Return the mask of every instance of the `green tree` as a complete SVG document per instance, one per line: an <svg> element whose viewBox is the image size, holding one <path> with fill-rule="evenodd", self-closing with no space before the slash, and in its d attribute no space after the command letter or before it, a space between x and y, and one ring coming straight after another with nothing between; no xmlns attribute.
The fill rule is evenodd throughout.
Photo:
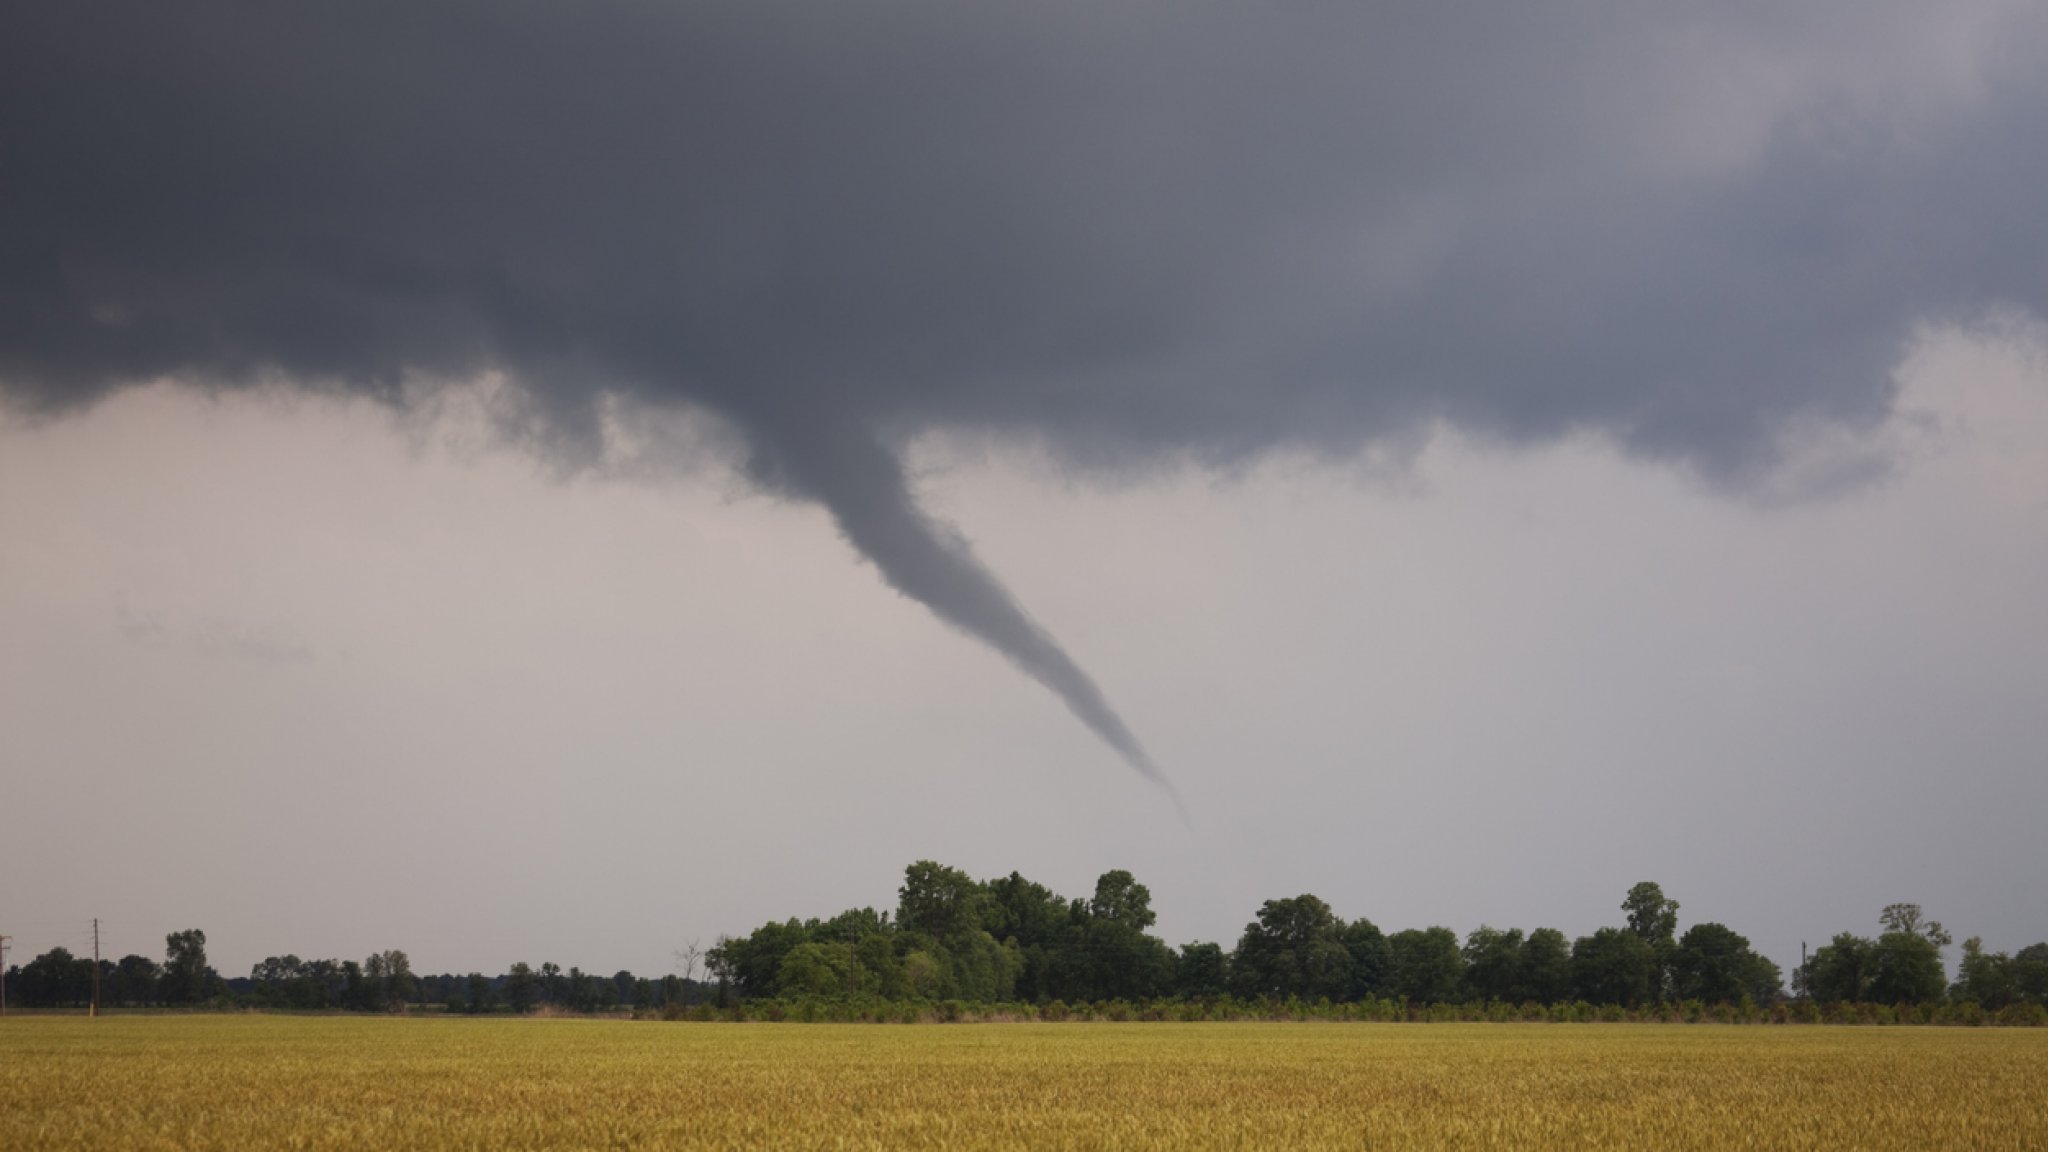
<svg viewBox="0 0 2048 1152"><path fill-rule="evenodd" d="M111 1002L137 1005L151 1003L157 998L161 969L154 961L141 955L131 954L122 958L118 963L106 993Z"/></svg>
<svg viewBox="0 0 2048 1152"><path fill-rule="evenodd" d="M1912 903L1895 903L1886 906L1880 913L1880 920L1888 933L1903 933L1923 937L1941 949L1952 943L1952 938L1940 922L1924 918L1921 907Z"/></svg>
<svg viewBox="0 0 2048 1152"><path fill-rule="evenodd" d="M1392 968L1392 950L1384 933L1369 919L1362 917L1345 925L1341 934L1341 940L1351 961L1351 985L1347 996L1352 999L1381 996L1386 990Z"/></svg>
<svg viewBox="0 0 2048 1152"><path fill-rule="evenodd" d="M982 916L987 893L962 871L924 859L907 867L903 886L899 889L898 926L902 932L923 933L943 942L982 929Z"/></svg>
<svg viewBox="0 0 2048 1152"><path fill-rule="evenodd" d="M385 1009L390 1010L400 1010L417 997L419 990L419 980L411 968L408 956L403 950L386 950L382 955L385 978Z"/></svg>
<svg viewBox="0 0 2048 1152"><path fill-rule="evenodd" d="M807 942L796 946L784 955L780 961L776 983L776 993L785 996L809 995L814 996L843 995L851 981L851 954L843 947L833 947L815 942Z"/></svg>
<svg viewBox="0 0 2048 1152"><path fill-rule="evenodd" d="M1632 930L1608 927L1575 941L1572 954L1573 986L1578 997L1592 1003L1635 1007L1656 998L1658 986L1659 966L1655 949L1642 935Z"/></svg>
<svg viewBox="0 0 2048 1152"><path fill-rule="evenodd" d="M1628 930L1650 945L1656 961L1656 969L1652 977L1652 996L1659 1000L1671 995L1676 947L1675 935L1679 904L1665 896L1658 884L1645 881L1632 886L1620 906L1626 914Z"/></svg>
<svg viewBox="0 0 2048 1152"><path fill-rule="evenodd" d="M811 934L802 923L792 918L781 922L769 922L744 937L721 937L705 956L710 971L724 981L729 981L743 997L767 997L775 994L782 960L795 947L810 942Z"/></svg>
<svg viewBox="0 0 2048 1152"><path fill-rule="evenodd" d="M1480 1001L1510 1001L1516 998L1522 979L1522 950L1525 944L1523 933L1518 929L1502 930L1483 925L1469 934L1462 951L1464 966L1463 977L1467 998Z"/></svg>
<svg viewBox="0 0 2048 1152"><path fill-rule="evenodd" d="M1573 991L1570 943L1562 932L1554 928L1538 928L1531 932L1522 946L1520 960L1520 975L1515 996L1516 1000L1552 1004L1569 999Z"/></svg>
<svg viewBox="0 0 2048 1152"><path fill-rule="evenodd" d="M1174 993L1183 998L1209 998L1222 995L1228 989L1228 971L1226 954L1219 943L1190 942L1181 949L1177 961Z"/></svg>
<svg viewBox="0 0 2048 1152"><path fill-rule="evenodd" d="M539 1001L541 992L540 984L533 969L525 961L513 964L506 978L504 989L505 1000L515 1013L524 1013L531 1011Z"/></svg>
<svg viewBox="0 0 2048 1152"><path fill-rule="evenodd" d="M1150 906L1151 894L1146 886L1136 881L1130 871L1112 870L1099 877L1090 906L1090 913L1095 920L1113 924L1140 932L1153 926L1156 916Z"/></svg>
<svg viewBox="0 0 2048 1152"><path fill-rule="evenodd" d="M1396 997L1419 1003L1454 1002L1458 997L1462 978L1463 958L1456 932L1446 927L1437 926L1424 929L1410 929L1392 934L1388 939L1391 956L1389 991Z"/></svg>
<svg viewBox="0 0 2048 1152"><path fill-rule="evenodd" d="M196 1003L206 998L211 973L205 951L206 937L202 930L193 929L169 934L166 938L167 957L160 983L161 996L168 1003Z"/></svg>
<svg viewBox="0 0 2048 1152"><path fill-rule="evenodd" d="M1125 871L1115 870L1100 876L1092 899L1080 915L1070 914L1068 923L1080 925L1080 945L1090 977L1090 999L1144 999L1166 994L1174 980L1176 959L1168 945L1143 931L1155 922L1148 889Z"/></svg>
<svg viewBox="0 0 2048 1152"><path fill-rule="evenodd" d="M1680 998L1710 1002L1735 1002L1746 998L1766 1004L1778 996L1780 975L1775 964L1754 952L1746 938L1723 925L1711 921L1693 925L1678 942L1673 957L1674 994Z"/></svg>
<svg viewBox="0 0 2048 1152"><path fill-rule="evenodd" d="M2017 996L2036 1004L2048 1004L2048 941L2025 946L2013 955L2010 969Z"/></svg>
<svg viewBox="0 0 2048 1152"><path fill-rule="evenodd" d="M1931 1003L1941 1000L1946 990L1947 982L1940 946L1930 936L1914 932L1892 931L1879 936L1875 946L1873 970L1867 993L1871 1000L1882 1003Z"/></svg>
<svg viewBox="0 0 2048 1152"><path fill-rule="evenodd" d="M1844 932L1836 935L1830 943L1815 950L1795 976L1795 991L1823 1003L1863 1001L1869 999L1870 986L1875 975L1876 944L1871 940Z"/></svg>
<svg viewBox="0 0 2048 1152"><path fill-rule="evenodd" d="M1231 964L1232 978L1240 995L1249 997L1287 996L1344 998L1351 982L1351 957L1343 939L1343 923L1323 900L1305 893L1290 899L1266 900L1255 921L1247 925Z"/></svg>
<svg viewBox="0 0 2048 1152"><path fill-rule="evenodd" d="M1988 953L1983 950L1981 937L1970 937L1964 942L1956 981L1950 991L1951 999L1961 1002L1974 1002L1987 1009L1997 1011L2020 999L2012 958L2003 953Z"/></svg>

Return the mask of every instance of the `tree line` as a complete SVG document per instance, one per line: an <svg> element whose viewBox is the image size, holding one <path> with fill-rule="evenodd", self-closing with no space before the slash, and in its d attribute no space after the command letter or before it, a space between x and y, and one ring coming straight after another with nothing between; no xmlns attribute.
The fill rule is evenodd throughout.
<svg viewBox="0 0 2048 1152"><path fill-rule="evenodd" d="M1476 928L1462 937L1442 925L1386 932L1368 918L1346 919L1312 893L1265 901L1231 949L1210 941L1171 947L1149 931L1155 921L1149 889L1124 870L1102 874L1090 898L1066 898L1016 873L984 882L936 862L920 861L907 868L894 913L861 907L830 918L768 922L745 936L722 938L709 954L710 973L740 998L788 1000L825 997L1047 1004L1210 1000L1436 1004L1584 1004L1632 1009L1682 1002L1770 1005L1786 997L1784 972L1733 928L1711 921L1679 928L1679 905L1651 881L1631 886L1619 906L1623 921L1572 940L1556 928ZM1942 955L1951 937L1913 904L1893 904L1879 914L1883 933L1873 939L1843 932L1790 974L1793 996L1827 1002L1927 1005L1952 999L1995 1011L2017 1004L2048 1005L2048 942L2010 954L1985 952L1976 938L1965 942L1957 981L1949 984Z"/></svg>
<svg viewBox="0 0 2048 1152"><path fill-rule="evenodd" d="M204 932L196 929L168 935L164 963L137 954L99 962L97 995L102 1006L330 1011L391 1012L429 1005L460 1013L528 1012L547 1007L583 1013L684 1006L707 1000L712 992L702 981L674 974L645 979L625 970L606 977L546 962L536 967L523 962L494 977L481 973L416 975L404 950L377 951L362 961L271 956L256 964L247 978L225 978L207 962ZM7 1004L30 1008L84 1008L94 1000L94 962L58 947L4 973Z"/></svg>
<svg viewBox="0 0 2048 1152"><path fill-rule="evenodd" d="M246 978L224 979L207 964L203 931L171 933L163 964L138 955L100 963L99 994L104 1004L381 1012L428 1004L456 1012L527 1012L550 1007L574 1012L725 1010L747 1002L1073 1005L1187 1003L1375 1005L1490 1005L1610 1007L1633 1012L1670 1004L1771 1006L1787 998L1783 970L1727 925L1701 921L1679 931L1678 904L1651 881L1633 885L1621 901L1622 922L1571 940L1556 928L1476 928L1462 937L1442 925L1385 932L1368 918L1345 919L1314 894L1265 901L1231 949L1209 941L1172 947L1150 931L1156 920L1149 889L1124 870L1103 873L1089 898L1067 898L1016 873L984 882L932 860L909 865L894 909L856 908L826 919L773 921L700 952L694 945L677 953L679 971L654 978L518 963L501 975L416 975L404 951L375 952L363 961L267 957ZM1790 974L1791 997L1810 1004L1953 1005L2041 1017L2048 1004L2048 942L2005 953L1986 952L1977 938L1965 940L1953 983L1943 958L1952 936L1912 903L1884 907L1876 937L1839 933ZM5 973L8 1002L30 1007L82 1006L92 997L93 962L57 948Z"/></svg>

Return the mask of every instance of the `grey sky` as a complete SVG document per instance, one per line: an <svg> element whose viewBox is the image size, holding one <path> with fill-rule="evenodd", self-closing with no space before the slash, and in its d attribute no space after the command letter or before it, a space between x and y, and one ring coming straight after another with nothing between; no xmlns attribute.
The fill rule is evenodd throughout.
<svg viewBox="0 0 2048 1152"><path fill-rule="evenodd" d="M93 846L97 872L37 884L23 918L90 917L72 904L131 899L132 915L277 937L234 959L410 946L427 967L493 967L584 939L587 967L655 967L675 938L889 897L899 865L920 854L1081 890L1107 866L1151 882L1169 934L1230 938L1261 898L1309 890L1382 921L1603 923L1628 882L1656 877L1693 913L1728 920L1776 953L1915 897L1960 931L2048 936L2024 814L2041 812L2041 383L2033 324L2048 308L2045 14L2037 4L1714 6L1104 7L490 2L292 6L64 4L0 16L0 430L9 842L47 861ZM1128 759L1155 758L1189 799L1195 831L1030 685L876 584L875 572L1041 680Z"/></svg>

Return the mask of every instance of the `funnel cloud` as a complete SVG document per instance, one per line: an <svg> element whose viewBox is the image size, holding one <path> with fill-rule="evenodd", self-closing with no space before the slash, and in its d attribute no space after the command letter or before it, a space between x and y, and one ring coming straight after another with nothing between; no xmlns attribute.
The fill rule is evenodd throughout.
<svg viewBox="0 0 2048 1152"><path fill-rule="evenodd" d="M1872 429L1892 414L1899 358L1921 325L2006 311L2048 315L2048 245L2037 194L2047 184L2048 8L1999 2L1640 7L1582 4L1034 4L397 0L274 4L76 0L7 6L0 29L0 400L20 412L69 413L127 386L169 378L212 389L267 381L404 402L430 383L499 373L529 397L550 443L586 442L610 398L718 413L745 435L758 483L823 505L889 584L1003 653L1146 777L1164 779L1093 681L950 530L920 511L895 450L920 434L955 431L1033 444L1084 476L1175 464L1228 467L1282 451L1332 458L1448 424L1508 446L1589 435L1736 493L1768 483L1800 429Z"/></svg>
<svg viewBox="0 0 2048 1152"><path fill-rule="evenodd" d="M1166 789L1179 804L1179 796L1093 680L1042 627L1030 618L996 577L977 559L965 537L923 512L909 487L899 459L856 428L814 422L779 428L760 421L748 425L755 448L746 470L763 488L816 501L831 513L843 536L874 564L888 585L926 606L944 622L992 646L1025 674L1054 693L1080 721L1141 775Z"/></svg>

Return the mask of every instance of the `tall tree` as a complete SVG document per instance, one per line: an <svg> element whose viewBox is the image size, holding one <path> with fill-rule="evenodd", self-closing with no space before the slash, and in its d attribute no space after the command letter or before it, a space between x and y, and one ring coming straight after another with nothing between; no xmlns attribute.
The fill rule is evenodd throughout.
<svg viewBox="0 0 2048 1152"><path fill-rule="evenodd" d="M1323 900L1305 893L1293 898L1265 901L1255 921L1247 925L1231 965L1233 982L1241 996L1291 996L1344 998L1351 982L1351 957L1342 937L1343 923Z"/></svg>
<svg viewBox="0 0 2048 1152"><path fill-rule="evenodd" d="M162 998L169 1003L195 1003L207 998L209 970L205 951L206 937L202 930L193 929L169 934L166 938L166 959L160 984Z"/></svg>
<svg viewBox="0 0 2048 1152"><path fill-rule="evenodd" d="M1912 903L1895 903L1886 906L1880 913L1880 921L1888 933L1903 933L1923 937L1943 949L1952 942L1952 937L1939 921L1925 919L1920 905Z"/></svg>
<svg viewBox="0 0 2048 1152"><path fill-rule="evenodd" d="M906 868L905 882L899 891L898 926L901 931L926 934L941 941L982 929L982 911L986 896L985 891L964 872L924 859Z"/></svg>
<svg viewBox="0 0 2048 1152"><path fill-rule="evenodd" d="M1679 903L1665 896L1658 884L1645 881L1631 887L1620 906L1626 914L1628 930L1650 945L1657 967L1652 978L1652 997L1662 999L1672 994L1673 966L1677 946L1675 936Z"/></svg>
<svg viewBox="0 0 2048 1152"><path fill-rule="evenodd" d="M1551 1004L1570 999L1572 992L1571 945L1563 933L1556 928L1537 928L1530 933L1521 949L1520 977L1515 995L1516 1000Z"/></svg>

